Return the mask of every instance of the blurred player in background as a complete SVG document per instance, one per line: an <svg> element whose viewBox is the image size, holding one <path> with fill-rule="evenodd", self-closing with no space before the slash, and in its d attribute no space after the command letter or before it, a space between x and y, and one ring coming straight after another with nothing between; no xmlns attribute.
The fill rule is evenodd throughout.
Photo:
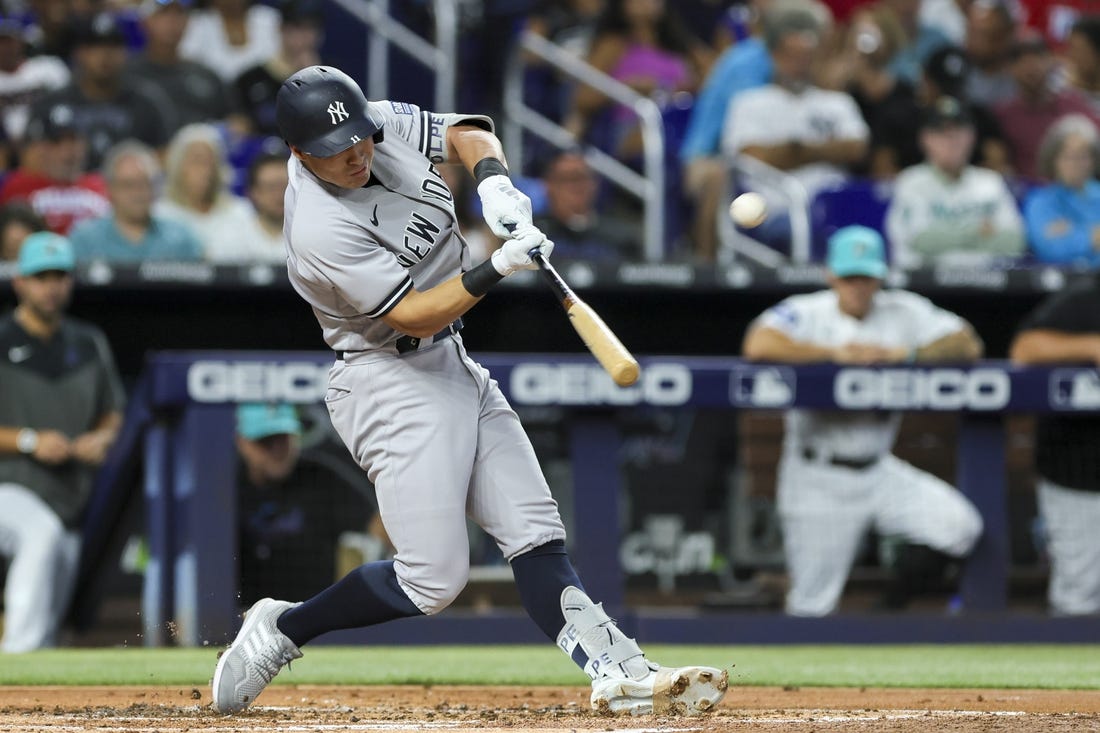
<svg viewBox="0 0 1100 733"><path fill-rule="evenodd" d="M237 408L238 502L240 577L240 602L248 607L265 596L309 597L323 590L337 579L337 541L344 532L366 533L373 509L367 499L371 489L365 477L350 460L341 460L330 452L302 447L302 424L294 407L288 404L246 403ZM385 538L375 539L380 547Z"/></svg>
<svg viewBox="0 0 1100 733"><path fill-rule="evenodd" d="M915 545L902 565L914 580L943 570L946 556L963 558L971 551L981 534L982 520L974 506L953 487L890 454L902 415L888 412L829 412L798 409L788 411L777 497L790 583L785 611L797 616L822 616L835 611L861 542L869 529L899 537ZM911 292L881 289L887 270L882 237L867 227L852 226L839 229L829 240L827 263L830 273L828 290L789 297L757 318L746 333L742 354L750 360L791 363L831 362L855 365L872 365L976 360L984 346L966 321Z"/></svg>
<svg viewBox="0 0 1100 733"><path fill-rule="evenodd" d="M94 468L103 462L122 422L123 391L107 341L97 327L65 317L73 285L74 253L67 239L47 231L31 234L22 244L13 285L19 305L0 322L0 553L11 560L5 588L4 634L0 647L3 652L23 652L53 645L74 585L80 546L79 523L90 491Z"/></svg>
<svg viewBox="0 0 1100 733"><path fill-rule="evenodd" d="M1058 615L1100 614L1100 535L1095 531L1100 522L1100 416L1094 413L1078 415L1049 414L1038 417L1035 447L1039 512L1046 530L1046 546L1051 565L1048 599L1051 610ZM1024 320L1010 350L1011 359L1018 364L1079 364L1100 366L1100 276L1095 274L1086 280L1051 296Z"/></svg>

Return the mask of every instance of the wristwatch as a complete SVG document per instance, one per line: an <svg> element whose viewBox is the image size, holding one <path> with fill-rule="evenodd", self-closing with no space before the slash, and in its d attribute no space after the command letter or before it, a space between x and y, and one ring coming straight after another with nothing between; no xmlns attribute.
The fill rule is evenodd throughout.
<svg viewBox="0 0 1100 733"><path fill-rule="evenodd" d="M39 439L38 432L30 428L24 428L17 433L16 446L20 453L27 454L32 454L36 450Z"/></svg>

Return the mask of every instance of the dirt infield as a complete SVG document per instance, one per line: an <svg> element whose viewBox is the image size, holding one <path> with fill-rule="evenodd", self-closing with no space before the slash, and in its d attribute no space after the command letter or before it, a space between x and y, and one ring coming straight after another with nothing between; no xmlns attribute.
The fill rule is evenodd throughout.
<svg viewBox="0 0 1100 733"><path fill-rule="evenodd" d="M432 731L489 733L527 731L577 733L608 731L807 731L993 731L1009 733L1043 731L1100 731L1100 691L974 690L732 687L723 704L711 715L699 718L638 717L634 718L600 717L587 711L587 687L335 687L275 685L267 690L253 709L240 717L220 717L210 709L209 688L165 687L0 687L0 731L52 732L87 730L102 732L147 730L168 732L281 730L287 731Z"/></svg>

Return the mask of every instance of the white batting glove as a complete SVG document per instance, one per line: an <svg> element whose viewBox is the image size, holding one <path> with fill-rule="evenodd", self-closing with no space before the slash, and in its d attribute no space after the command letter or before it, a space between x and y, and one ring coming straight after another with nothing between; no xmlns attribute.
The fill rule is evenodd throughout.
<svg viewBox="0 0 1100 733"><path fill-rule="evenodd" d="M500 248L492 253L491 260L494 267L502 276L507 276L518 270L525 269L538 269L531 256L531 251L537 248L544 258L549 258L554 246L553 242L535 226L529 224L517 228L510 234L512 238L505 241Z"/></svg>
<svg viewBox="0 0 1100 733"><path fill-rule="evenodd" d="M511 229L532 225L532 211L530 199L515 187L507 176L499 174L485 178L476 188L482 203L483 215L493 233L498 237L505 239L512 236Z"/></svg>

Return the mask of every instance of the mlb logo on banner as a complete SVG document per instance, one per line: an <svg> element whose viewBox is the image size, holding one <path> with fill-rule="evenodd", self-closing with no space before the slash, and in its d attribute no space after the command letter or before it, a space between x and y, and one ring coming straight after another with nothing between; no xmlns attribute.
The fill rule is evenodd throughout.
<svg viewBox="0 0 1100 733"><path fill-rule="evenodd" d="M1087 369L1060 369L1053 372L1050 377L1050 404L1056 408L1072 410L1100 410L1100 371Z"/></svg>
<svg viewBox="0 0 1100 733"><path fill-rule="evenodd" d="M796 376L794 370L784 366L762 366L758 367L745 365L736 367L731 373L730 392L731 405L742 407L779 408L791 405L795 396Z"/></svg>

